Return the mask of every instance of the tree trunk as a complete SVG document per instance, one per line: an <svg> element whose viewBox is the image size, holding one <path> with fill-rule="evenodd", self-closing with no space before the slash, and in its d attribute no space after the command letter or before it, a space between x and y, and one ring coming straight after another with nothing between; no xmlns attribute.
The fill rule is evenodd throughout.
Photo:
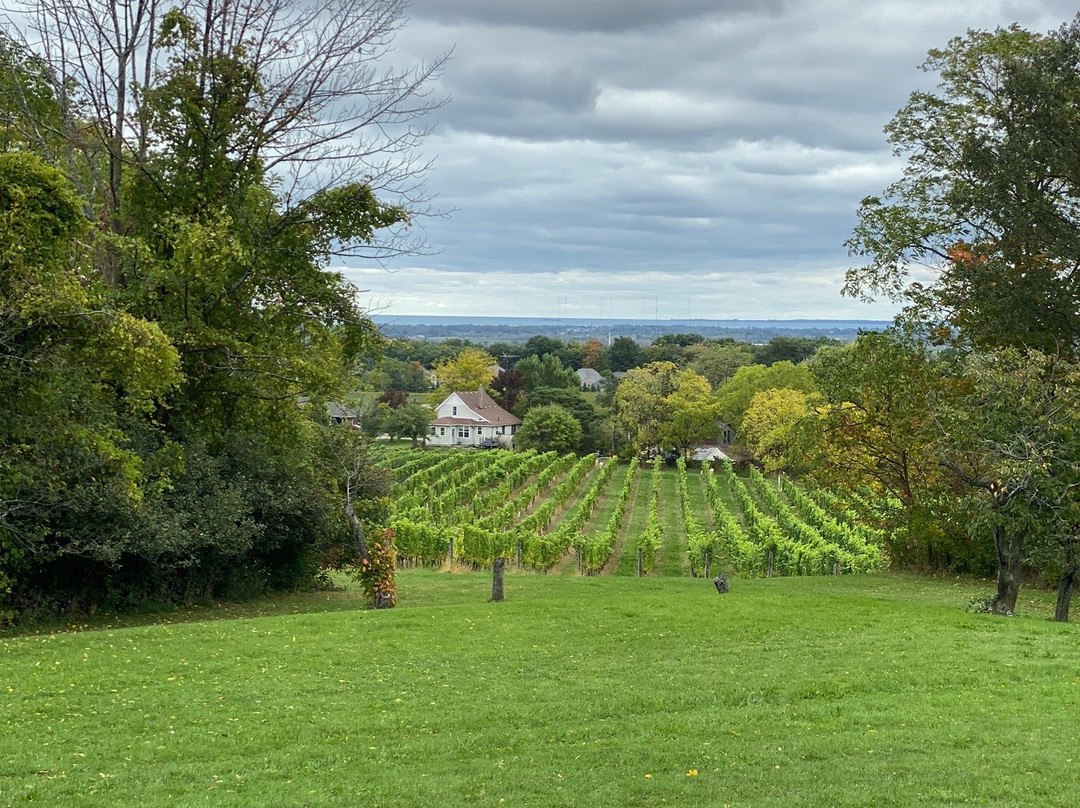
<svg viewBox="0 0 1080 808"><path fill-rule="evenodd" d="M1021 579L1021 558L1023 537L1019 530L1008 536L1004 525L996 525L994 529L994 542L997 555L997 589L995 597L990 606L990 613L1007 615L1014 612Z"/></svg>
<svg viewBox="0 0 1080 808"><path fill-rule="evenodd" d="M1064 568L1059 579L1058 593L1054 619L1058 622L1068 622L1071 598L1076 581L1078 570L1077 560L1073 543L1070 537L1065 549L1066 558Z"/></svg>
<svg viewBox="0 0 1080 808"><path fill-rule="evenodd" d="M361 522L356 515L350 498L346 499L345 512L352 535L361 561L370 560L370 558L365 539L364 530Z"/></svg>

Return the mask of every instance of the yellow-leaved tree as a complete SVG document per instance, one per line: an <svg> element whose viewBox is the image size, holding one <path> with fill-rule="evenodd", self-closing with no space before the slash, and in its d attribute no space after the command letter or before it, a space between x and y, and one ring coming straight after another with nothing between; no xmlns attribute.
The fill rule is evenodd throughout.
<svg viewBox="0 0 1080 808"><path fill-rule="evenodd" d="M468 346L455 357L436 363L433 368L439 387L429 395L432 404L437 404L453 391L464 392L475 391L481 387L487 388L496 374L496 359L484 350Z"/></svg>

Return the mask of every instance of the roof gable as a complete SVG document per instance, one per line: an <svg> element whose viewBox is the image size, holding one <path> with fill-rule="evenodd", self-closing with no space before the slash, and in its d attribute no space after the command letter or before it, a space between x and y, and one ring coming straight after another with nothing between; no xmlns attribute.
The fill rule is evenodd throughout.
<svg viewBox="0 0 1080 808"><path fill-rule="evenodd" d="M481 390L473 392L454 392L441 403L436 410L444 410L446 405L454 399L458 400L469 411L468 415L473 416L478 419L475 423L488 424L494 426L508 426L519 425L523 422L511 413L505 410L494 401L489 394ZM467 416L463 412L455 416L449 416L457 423ZM440 414L436 421L448 419L448 415Z"/></svg>

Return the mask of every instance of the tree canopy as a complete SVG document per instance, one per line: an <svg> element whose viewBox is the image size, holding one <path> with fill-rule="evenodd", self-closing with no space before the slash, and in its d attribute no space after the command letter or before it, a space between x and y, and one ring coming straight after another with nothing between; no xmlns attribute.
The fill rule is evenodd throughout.
<svg viewBox="0 0 1080 808"><path fill-rule="evenodd" d="M739 367L728 381L716 391L721 415L736 431L740 429L743 417L749 407L754 395L759 392L776 389L789 389L809 393L816 391L816 383L812 372L804 365L794 365L791 361L781 360L768 367L761 365L750 365Z"/></svg>
<svg viewBox="0 0 1080 808"><path fill-rule="evenodd" d="M6 416L0 423L0 610L127 604L144 597L243 596L310 583L321 566L364 555L363 520L377 518L384 487L352 442L360 431L324 428L325 401L341 400L358 356L375 354L382 340L356 299L356 288L328 266L333 254L384 256L408 247L408 225L424 206L416 148L426 129L408 126L439 102L424 95L442 60L406 71L380 64L403 18L399 0L322 3L205 0L117 5L103 0L54 0L34 5L25 46L0 38L0 344Z"/></svg>
<svg viewBox="0 0 1080 808"><path fill-rule="evenodd" d="M525 416L521 426L515 436L515 445L521 449L534 449L541 452L554 451L561 453L575 452L579 447L582 437L581 423L566 409L558 405L552 404L533 408Z"/></svg>
<svg viewBox="0 0 1080 808"><path fill-rule="evenodd" d="M991 31L973 31L930 53L923 70L939 75L937 90L915 92L886 128L890 142L908 161L902 178L885 190L884 196L863 199L857 229L848 244L854 254L871 259L868 264L848 271L846 293L866 297L882 294L907 303L907 317L939 339L958 338L980 347L1024 346L1051 351L1076 343L1080 328L1080 223L1074 214L1080 199L1075 110L1080 102L1080 21L1075 20L1044 36L1012 26ZM936 274L930 283L912 281L911 270L926 265Z"/></svg>
<svg viewBox="0 0 1080 808"><path fill-rule="evenodd" d="M455 356L436 363L433 368L440 387L431 393L432 403L438 403L453 391L464 392L474 391L482 387L487 388L495 377L496 362L493 356L481 349L468 346Z"/></svg>

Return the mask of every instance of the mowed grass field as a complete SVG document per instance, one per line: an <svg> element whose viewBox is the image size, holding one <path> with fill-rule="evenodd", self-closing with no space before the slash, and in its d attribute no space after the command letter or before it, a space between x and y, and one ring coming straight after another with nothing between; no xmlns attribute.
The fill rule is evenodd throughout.
<svg viewBox="0 0 1080 808"><path fill-rule="evenodd" d="M55 633L0 634L0 804L51 806L537 806L1074 806L1080 801L1080 628L1048 622L1049 595L1027 593L1018 617L1004 618L966 612L969 601L990 591L986 583L894 575L735 580L730 594L721 596L703 579L507 575L505 603L488 603L490 576L409 569L399 573L400 603L394 611L365 611L355 590L266 601L240 609L143 618L144 624Z"/></svg>

